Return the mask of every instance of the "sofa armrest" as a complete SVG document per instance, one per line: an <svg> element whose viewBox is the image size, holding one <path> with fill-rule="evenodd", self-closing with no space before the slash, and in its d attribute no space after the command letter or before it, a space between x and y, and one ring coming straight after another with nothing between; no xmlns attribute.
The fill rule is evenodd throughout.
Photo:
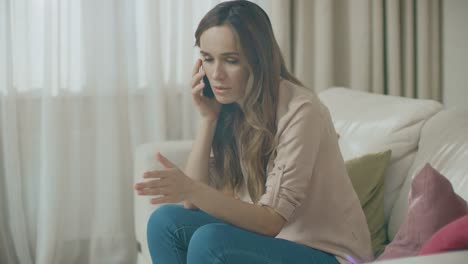
<svg viewBox="0 0 468 264"><path fill-rule="evenodd" d="M134 157L134 184L143 181L143 173L150 170L162 169L162 165L155 159L155 154L159 151L177 166L182 169L185 165L192 146L193 141L188 140L186 141L168 141L154 142L143 144L137 147ZM146 224L153 211L157 209L160 205L153 205L149 203L150 197L146 196L138 196L135 191L134 198L134 214L136 239L138 244L138 253L139 263L151 263L151 259L148 250L146 231Z"/></svg>
<svg viewBox="0 0 468 264"><path fill-rule="evenodd" d="M453 264L457 264L468 263L468 249L463 251L458 251L431 255L403 258L381 261L371 262L377 264L421 264L434 263Z"/></svg>

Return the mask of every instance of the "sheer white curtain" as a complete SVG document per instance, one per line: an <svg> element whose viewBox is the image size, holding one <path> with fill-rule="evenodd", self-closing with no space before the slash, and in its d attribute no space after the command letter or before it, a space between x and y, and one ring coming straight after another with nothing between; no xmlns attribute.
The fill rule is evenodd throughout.
<svg viewBox="0 0 468 264"><path fill-rule="evenodd" d="M202 16L219 1L149 0L0 0L0 254L0 263L44 264L61 263L133 263L136 253L133 225L133 190L132 176L133 152L136 146L142 143L159 140L193 138L198 116L192 104L189 83L192 67L198 52L193 46L195 29ZM256 1L268 9L269 1Z"/></svg>

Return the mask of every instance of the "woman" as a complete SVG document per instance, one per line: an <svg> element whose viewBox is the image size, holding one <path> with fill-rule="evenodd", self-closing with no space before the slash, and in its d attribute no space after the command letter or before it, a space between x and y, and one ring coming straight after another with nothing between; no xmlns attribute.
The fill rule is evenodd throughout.
<svg viewBox="0 0 468 264"><path fill-rule="evenodd" d="M149 249L154 263L342 263L367 261L372 259L370 236L362 209L346 172L329 112L313 92L305 88L287 70L267 15L258 5L247 1L231 1L221 3L208 12L201 21L195 35L202 59L197 61L194 67L192 81L192 96L201 116L201 124L185 169L181 171L158 152L157 158L167 169L144 173L146 178L158 178L136 185L139 195L161 195L150 200L155 204L184 202L184 206L171 204L159 207L149 219L147 233ZM204 96L202 91L205 87L202 77L207 76L214 93L214 98Z"/></svg>

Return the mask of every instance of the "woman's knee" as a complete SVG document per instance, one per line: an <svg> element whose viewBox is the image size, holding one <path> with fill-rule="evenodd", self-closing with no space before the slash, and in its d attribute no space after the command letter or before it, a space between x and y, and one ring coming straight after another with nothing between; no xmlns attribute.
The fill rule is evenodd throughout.
<svg viewBox="0 0 468 264"><path fill-rule="evenodd" d="M147 227L149 233L157 229L161 229L161 228L165 229L169 227L174 225L176 220L179 219L185 210L182 206L174 204L164 204L158 208L153 212L148 220Z"/></svg>
<svg viewBox="0 0 468 264"><path fill-rule="evenodd" d="M193 235L190 241L187 253L187 260L189 260L189 263L213 263L217 260L222 259L224 253L223 245L222 241L228 237L229 237L229 233L233 227L228 224L222 223L214 223L205 225L197 229Z"/></svg>

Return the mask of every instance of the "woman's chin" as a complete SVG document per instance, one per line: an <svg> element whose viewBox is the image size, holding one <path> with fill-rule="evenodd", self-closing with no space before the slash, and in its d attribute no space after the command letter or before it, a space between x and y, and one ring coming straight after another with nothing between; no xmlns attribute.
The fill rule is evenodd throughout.
<svg viewBox="0 0 468 264"><path fill-rule="evenodd" d="M230 104L234 102L236 100L233 100L229 98L219 96L215 96L215 98L219 103L224 104Z"/></svg>

